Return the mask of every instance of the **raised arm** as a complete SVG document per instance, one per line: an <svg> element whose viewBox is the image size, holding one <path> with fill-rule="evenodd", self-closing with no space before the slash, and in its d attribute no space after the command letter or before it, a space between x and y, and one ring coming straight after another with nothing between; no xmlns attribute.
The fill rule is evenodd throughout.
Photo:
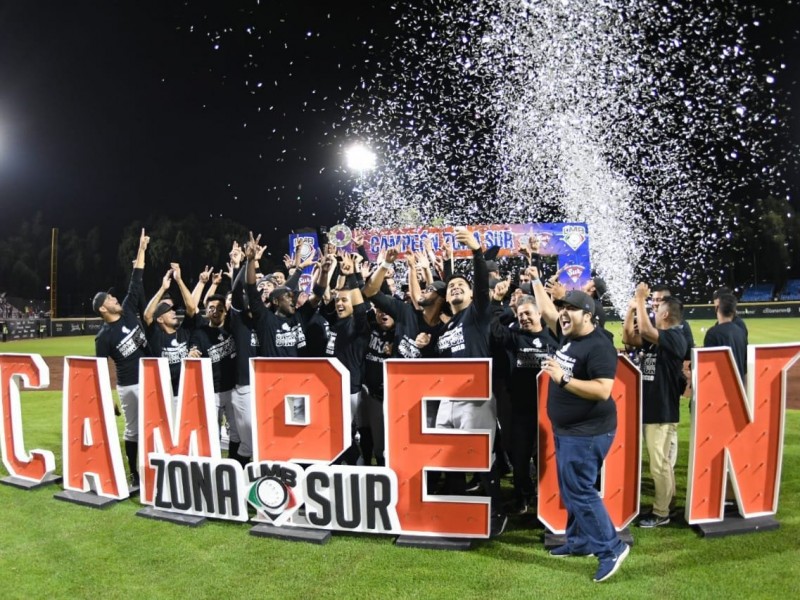
<svg viewBox="0 0 800 600"><path fill-rule="evenodd" d="M171 263L172 277L178 286L185 306L186 317L193 318L197 312L197 304L195 303L193 295L188 288L183 280L179 263Z"/></svg>
<svg viewBox="0 0 800 600"><path fill-rule="evenodd" d="M629 346L638 347L642 346L642 339L639 333L637 322L637 302L635 297L630 300L623 323L622 339L623 343ZM644 317L647 318L646 312Z"/></svg>
<svg viewBox="0 0 800 600"><path fill-rule="evenodd" d="M213 272L213 267L206 266L204 270L199 274L197 283L192 291L192 299L195 307L199 307L203 297L202 293L207 283L208 283Z"/></svg>
<svg viewBox="0 0 800 600"><path fill-rule="evenodd" d="M369 299L376 295L380 290L381 286L385 279L387 273L392 269L398 254L396 248L390 248L385 253L382 261L379 259L378 266L366 282L362 291L364 297Z"/></svg>
<svg viewBox="0 0 800 600"><path fill-rule="evenodd" d="M658 330L649 319L646 305L646 301L650 294L650 290L646 283L640 282L637 286L635 293L635 297L637 309L639 331L641 338L654 344L658 344L659 334Z"/></svg>
<svg viewBox="0 0 800 600"><path fill-rule="evenodd" d="M473 252L473 302L478 310L484 311L488 308L490 301L489 294L488 271L485 259L481 250L480 244L472 232L465 228L461 228L456 233L456 240L460 243L467 246Z"/></svg>
<svg viewBox="0 0 800 600"><path fill-rule="evenodd" d="M149 301L144 310L142 316L144 321L147 326L151 325L153 321L153 316L156 308L160 302L164 294L169 289L173 274L173 270L171 267L164 276L160 287Z"/></svg>
<svg viewBox="0 0 800 600"><path fill-rule="evenodd" d="M554 334L558 334L558 329L557 325L559 316L558 311L546 290L541 280L538 268L534 267L530 267L525 271L531 278L532 289L541 314L547 325Z"/></svg>

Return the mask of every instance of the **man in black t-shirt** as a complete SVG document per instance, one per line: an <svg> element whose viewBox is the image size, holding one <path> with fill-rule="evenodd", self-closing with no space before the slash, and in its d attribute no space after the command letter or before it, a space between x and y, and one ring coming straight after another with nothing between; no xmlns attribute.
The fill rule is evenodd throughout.
<svg viewBox="0 0 800 600"><path fill-rule="evenodd" d="M224 295L213 294L206 299L206 311L207 323L198 326L194 329L191 340L191 345L195 346L202 357L211 358L212 374L216 405L218 413L218 422L222 423L222 414L226 418L229 428L229 455L235 459L238 455L237 451L240 439L236 424L232 400L237 374L237 348L235 340L229 328L228 317L230 308Z"/></svg>
<svg viewBox="0 0 800 600"><path fill-rule="evenodd" d="M450 306L453 316L446 325L436 344L439 356L443 358L490 358L489 332L491 320L488 275L485 259L478 241L473 233L465 229L458 229L455 236L457 241L472 250L474 290L464 275L456 273L448 279L446 300ZM488 402L475 402L455 400L442 400L437 413L436 427L468 430L481 429L490 431L493 444L496 433L496 401L493 395ZM491 498L491 536L501 535L507 523L507 517L502 510L500 499L499 476L493 468L488 474L484 472L480 474L482 485ZM449 493L462 493L467 486L462 472L446 472L445 480Z"/></svg>
<svg viewBox="0 0 800 600"><path fill-rule="evenodd" d="M189 289L182 280L179 263L171 263L170 268L162 280L162 285L148 303L143 315L148 343L151 355L166 358L169 365L173 397L173 412L177 404L180 377L183 359L190 356L199 357L199 352L190 348L191 333L194 328L197 310L195 302ZM180 323L171 298L164 298L173 280L178 284L185 307L185 317Z"/></svg>
<svg viewBox="0 0 800 600"><path fill-rule="evenodd" d="M747 330L742 320L737 316L736 311L737 300L733 294L722 293L715 300L716 305L717 323L707 331L704 340L704 347L726 346L730 348L739 374L743 381L747 372Z"/></svg>
<svg viewBox="0 0 800 600"><path fill-rule="evenodd" d="M134 489L139 487L138 457L139 367L139 359L147 355L146 351L147 341L140 319L145 300L145 294L142 280L146 249L149 243L149 238L142 229L128 292L121 304L109 291L96 293L92 303L94 311L105 321L95 339L96 357L110 357L115 364L117 377L117 389L125 423L123 438L131 475L131 482Z"/></svg>
<svg viewBox="0 0 800 600"><path fill-rule="evenodd" d="M330 326L328 342L325 349L325 356L334 357L340 360L350 374L350 397L353 445L338 459L349 464L356 464L359 460L360 448L358 442L361 435L360 429L367 428L368 420L363 412L361 393L364 374L365 358L370 332L367 314L368 310L355 279L355 268L353 258L344 254L339 268L346 281L345 285L336 290L334 302L335 315L323 315L329 319ZM313 292L315 297L322 298L325 294L330 272L334 269L335 259L332 255L327 255L323 260ZM366 461L366 457L361 456L361 462Z"/></svg>
<svg viewBox="0 0 800 600"><path fill-rule="evenodd" d="M537 275L533 282L535 297L546 322L555 335L560 333L560 346L555 356L544 361L542 368L550 377L547 410L554 432L558 480L562 500L568 512L566 544L550 551L550 555L557 557L594 554L600 560L593 581L604 582L613 575L628 555L630 548L619 537L595 486L599 472L616 434L617 420L616 405L610 396L616 374L617 354L611 342L594 324L595 303L587 293L576 290L568 292L555 308Z"/></svg>
<svg viewBox="0 0 800 600"><path fill-rule="evenodd" d="M683 360L688 345L681 327L683 321L681 304L677 299L666 297L659 303L654 325L647 316L646 302L651 290L646 284L640 283L626 315L623 327L623 341L628 345L642 349L640 363L643 382L643 415L644 433L655 490L652 512L639 520L639 527L650 528L666 525L670 522L670 506L675 494L675 479L670 457L671 442L676 433L680 417L679 412L680 398L684 387L683 374ZM638 331L634 324L634 315L644 315L638 318Z"/></svg>
<svg viewBox="0 0 800 600"><path fill-rule="evenodd" d="M499 316L504 310L501 302L509 286L508 279L498 282L493 292L492 305L493 316L492 325L492 337L509 355L510 371L508 382L510 405L509 431L504 433L504 438L508 437L512 466L515 496L513 514L525 514L537 491L530 473L530 461L535 457L538 426L537 393L537 379L542 363L559 345L549 332L542 327L541 314L532 295L522 295L516 302L516 326L510 327L501 324Z"/></svg>

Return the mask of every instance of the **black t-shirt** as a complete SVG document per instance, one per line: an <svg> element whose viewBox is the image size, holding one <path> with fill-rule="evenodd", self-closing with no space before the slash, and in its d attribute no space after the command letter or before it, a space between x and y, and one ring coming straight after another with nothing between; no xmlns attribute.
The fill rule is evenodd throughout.
<svg viewBox="0 0 800 600"><path fill-rule="evenodd" d="M370 334L367 312L367 304L362 302L353 307L353 314L349 317L337 320L331 324L328 342L325 351L326 356L333 356L340 360L350 373L350 394L359 392L363 381L365 356Z"/></svg>
<svg viewBox="0 0 800 600"><path fill-rule="evenodd" d="M366 355L364 383L372 395L382 400L384 390L383 363L385 359L394 355L394 349L396 338L396 333L394 328L387 330L382 329L376 325L372 325Z"/></svg>
<svg viewBox="0 0 800 600"><path fill-rule="evenodd" d="M370 298L371 302L378 308L392 317L395 322L395 342L392 356L398 358L430 358L435 357L438 337L445 326L441 323L432 326L427 323L422 312L417 310L410 304L379 292ZM424 349L419 349L415 344L416 337L420 333L428 333L432 337L430 342Z"/></svg>
<svg viewBox="0 0 800 600"><path fill-rule="evenodd" d="M203 356L211 359L214 388L215 393L228 391L234 388L236 382L237 368L236 362L237 352L236 344L232 334L222 327L218 328L206 324L194 329L190 344L196 346Z"/></svg>
<svg viewBox="0 0 800 600"><path fill-rule="evenodd" d="M447 358L482 358L491 357L489 341L489 332L491 319L489 294L488 273L482 253L478 250L473 252L474 276L474 282L472 302L467 308L460 311L448 322L438 340L437 349L440 357Z"/></svg>
<svg viewBox="0 0 800 600"><path fill-rule="evenodd" d="M643 387L643 423L651 424L660 423L678 423L680 419L679 413L680 397L685 385L683 374L683 360L686 353L687 341L681 325L667 330L659 330L658 345L647 342L642 345L641 364Z"/></svg>
<svg viewBox="0 0 800 600"><path fill-rule="evenodd" d="M530 401L534 410L537 397L537 377L541 369L541 362L555 352L559 345L547 329L537 332L527 332L517 327L511 328L502 325L500 321L495 318L492 322L492 336L508 353L510 366L509 385L512 401Z"/></svg>
<svg viewBox="0 0 800 600"><path fill-rule="evenodd" d="M287 318L280 316L264 305L254 284L248 284L246 287L260 342L260 356L271 357L296 357L301 355L301 351L306 345L306 338L301 317L305 314L302 310Z"/></svg>
<svg viewBox="0 0 800 600"><path fill-rule="evenodd" d="M227 316L226 325L235 340L236 352L235 385L246 386L250 384L250 358L259 356L260 342L255 326L254 321L248 312L232 307Z"/></svg>
<svg viewBox="0 0 800 600"><path fill-rule="evenodd" d="M139 317L144 299L144 290L142 281L143 269L134 269L129 286L128 292L121 305L123 310L121 318L112 323L104 323L95 339L96 357L111 357L115 363L117 376L117 382L119 386L126 386L138 384L139 374L139 359L146 356L147 342L144 329Z"/></svg>
<svg viewBox="0 0 800 600"><path fill-rule="evenodd" d="M736 366L743 380L747 371L747 360L746 356L747 348L747 335L744 328L734 322L717 323L707 330L704 340L704 347L726 346L731 348Z"/></svg>
<svg viewBox="0 0 800 600"><path fill-rule="evenodd" d="M183 359L187 358L189 353L191 335L196 323L196 317L187 317L183 319L177 330L171 334L163 331L155 320L147 328L147 339L150 352L153 356L166 358L169 365L173 394L178 395L181 368Z"/></svg>
<svg viewBox="0 0 800 600"><path fill-rule="evenodd" d="M547 411L555 432L560 435L585 436L601 435L615 430L617 425L616 405L611 398L601 401L584 399L558 386L556 382L550 380L547 407ZM561 337L561 346L557 351L555 357L562 369L575 380L615 379L617 364L617 354L615 348L599 328L595 328L590 334L576 338Z"/></svg>

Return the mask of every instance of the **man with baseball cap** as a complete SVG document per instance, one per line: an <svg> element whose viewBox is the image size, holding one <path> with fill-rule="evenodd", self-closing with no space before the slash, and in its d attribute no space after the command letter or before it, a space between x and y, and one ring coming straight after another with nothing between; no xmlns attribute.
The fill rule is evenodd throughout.
<svg viewBox="0 0 800 600"><path fill-rule="evenodd" d="M192 356L200 356L198 351L192 353L189 344L197 312L197 308L192 294L182 279L180 265L176 263L170 263L170 268L162 279L161 287L150 300L144 311L143 317L146 327L147 340L151 355L166 358L169 365L173 396L173 411L177 403L181 370L183 359ZM177 283L185 306L185 316L182 323L178 318L172 299L168 297L168 291L173 280Z"/></svg>
<svg viewBox="0 0 800 600"><path fill-rule="evenodd" d="M100 316L104 323L95 339L96 356L111 358L115 364L117 377L117 389L125 423L123 438L125 443L125 450L129 465L133 491L139 487L138 456L138 408L139 358L146 356L146 336L140 320L140 315L144 306L145 296L142 277L149 238L142 228L139 244L128 291L121 304L113 294L112 290L99 292L94 296L92 304L94 311Z"/></svg>
<svg viewBox="0 0 800 600"><path fill-rule="evenodd" d="M631 549L620 539L595 486L599 472L616 434L617 420L616 406L611 395L617 364L617 353L612 343L594 324L595 301L585 292L578 290L569 291L554 306L536 272L533 284L536 301L549 328L559 337L560 345L554 357L543 362L541 369L550 376L547 409L554 433L558 482L562 500L568 512L566 544L550 551L552 557L565 557L579 555L596 555L600 562L592 581L602 582L614 575Z"/></svg>

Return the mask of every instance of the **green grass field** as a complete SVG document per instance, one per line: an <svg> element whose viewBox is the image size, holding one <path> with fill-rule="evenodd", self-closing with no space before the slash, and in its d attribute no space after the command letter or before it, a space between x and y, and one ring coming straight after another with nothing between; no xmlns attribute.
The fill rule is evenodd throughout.
<svg viewBox="0 0 800 600"><path fill-rule="evenodd" d="M325 547L248 536L249 525L215 521L194 529L135 517L139 502L130 499L101 511L53 500L57 485L28 492L0 485L0 595L4 598L154 598L269 597L277 593L283 598L557 598L800 598L800 410L787 412L778 531L706 540L683 522L652 530L631 529L636 542L629 558L614 579L600 585L590 582L597 562L593 559L550 559L542 544L543 531L532 515L513 518L506 533L496 540L477 542L469 553L396 548L391 537L335 534ZM48 448L56 454L58 473L61 469L61 392L22 392L26 447ZM84 337L0 344L0 352L36 352L49 356L93 354L92 337ZM800 319L748 320L751 343L800 341ZM685 495L689 411L682 414L677 504L682 507ZM652 481L643 477L643 507L651 503ZM692 324L697 340L702 341L700 329L711 324L696 322ZM504 481L505 491L510 492L510 481Z"/></svg>

